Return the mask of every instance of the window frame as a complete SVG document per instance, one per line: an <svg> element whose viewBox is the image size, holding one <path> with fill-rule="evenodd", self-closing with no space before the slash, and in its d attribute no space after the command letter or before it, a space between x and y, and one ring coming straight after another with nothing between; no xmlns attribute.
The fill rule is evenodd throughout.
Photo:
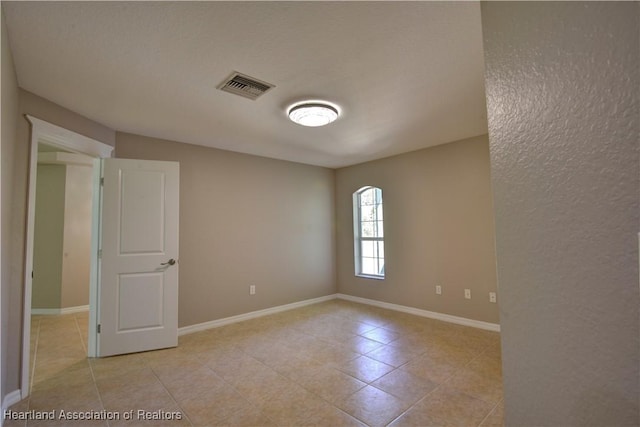
<svg viewBox="0 0 640 427"><path fill-rule="evenodd" d="M369 241L382 243L384 249L384 214L382 220L376 219L376 223L381 221L383 228L382 236L370 237L365 237L361 236L362 218L362 208L361 195L365 192L372 189L380 191L380 206L384 207L383 198L383 191L381 187L370 186L363 186L352 194L353 202L354 249L354 262L355 276L358 277L379 280L384 280L386 276L386 267L383 260L383 270L382 274L373 274L363 273L363 263L362 248L363 242ZM386 257L381 257L377 253L375 258L378 262Z"/></svg>

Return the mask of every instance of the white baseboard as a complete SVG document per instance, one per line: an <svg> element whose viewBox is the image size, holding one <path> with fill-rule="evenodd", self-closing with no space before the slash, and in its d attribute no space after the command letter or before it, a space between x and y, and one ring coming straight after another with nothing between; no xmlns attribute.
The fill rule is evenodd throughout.
<svg viewBox="0 0 640 427"><path fill-rule="evenodd" d="M441 313L433 312L416 308L369 299L342 294L339 293L302 301L247 313L193 325L182 327L178 329L178 335L180 336L223 326L268 315L335 299L341 299L407 313L419 316L461 325L492 331L500 332L500 325Z"/></svg>
<svg viewBox="0 0 640 427"><path fill-rule="evenodd" d="M215 320L198 324L182 327L178 329L178 335L180 336L219 327L226 325L260 317L310 305L331 300L336 299L336 294L332 294L326 296L310 299L288 304L251 312L243 314Z"/></svg>
<svg viewBox="0 0 640 427"><path fill-rule="evenodd" d="M12 406L17 403L22 399L21 394L21 390L18 389L11 392L6 395L2 400L1 406L0 423L0 427L2 426L4 419L5 410L9 409Z"/></svg>
<svg viewBox="0 0 640 427"><path fill-rule="evenodd" d="M31 308L31 315L55 315L70 314L89 311L89 304L84 306L79 306L63 308Z"/></svg>
<svg viewBox="0 0 640 427"><path fill-rule="evenodd" d="M407 313L419 316L461 325L468 326L491 331L500 332L500 325L492 323L481 321L440 313L396 304L388 303L370 299L352 296L339 293L335 295L339 299L375 306L383 308Z"/></svg>

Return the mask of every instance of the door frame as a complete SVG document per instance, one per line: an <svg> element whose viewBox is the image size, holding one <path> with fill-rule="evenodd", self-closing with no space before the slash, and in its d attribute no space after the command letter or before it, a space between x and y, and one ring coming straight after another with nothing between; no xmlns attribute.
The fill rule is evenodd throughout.
<svg viewBox="0 0 640 427"><path fill-rule="evenodd" d="M24 294L23 309L23 323L21 381L21 399L26 398L30 392L30 349L33 257L36 193L36 179L38 155L38 145L42 143L76 153L86 155L94 158L93 174L93 196L91 244L90 295L90 306L88 342L87 346L89 358L95 356L96 348L97 304L98 255L99 241L100 159L112 157L114 147L50 123L27 114L25 116L31 125L30 155L28 189L27 222L25 246Z"/></svg>

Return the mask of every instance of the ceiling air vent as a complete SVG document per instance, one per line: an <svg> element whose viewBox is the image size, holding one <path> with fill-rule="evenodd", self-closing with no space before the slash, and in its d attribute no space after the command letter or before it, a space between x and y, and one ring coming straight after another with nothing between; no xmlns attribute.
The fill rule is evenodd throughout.
<svg viewBox="0 0 640 427"><path fill-rule="evenodd" d="M246 75L236 72L234 72L231 76L222 82L217 88L223 91L238 95L247 98L254 100L275 86L275 85L267 83Z"/></svg>

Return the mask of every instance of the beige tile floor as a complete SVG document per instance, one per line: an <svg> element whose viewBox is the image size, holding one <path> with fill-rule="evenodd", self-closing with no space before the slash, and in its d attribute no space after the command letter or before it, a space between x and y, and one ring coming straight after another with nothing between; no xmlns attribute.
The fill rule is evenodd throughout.
<svg viewBox="0 0 640 427"><path fill-rule="evenodd" d="M75 421L58 419L54 421L5 421L5 426L46 425L75 426L95 425L242 426L502 426L503 406L499 334L340 300L335 300L180 337L178 348L99 359L86 359L87 314L33 317L32 334L32 392L30 397L12 407L16 411L62 411L73 414L113 412L120 415L120 420ZM180 420L137 420L137 410L168 416L178 412ZM135 410L132 421L124 421L124 413Z"/></svg>

